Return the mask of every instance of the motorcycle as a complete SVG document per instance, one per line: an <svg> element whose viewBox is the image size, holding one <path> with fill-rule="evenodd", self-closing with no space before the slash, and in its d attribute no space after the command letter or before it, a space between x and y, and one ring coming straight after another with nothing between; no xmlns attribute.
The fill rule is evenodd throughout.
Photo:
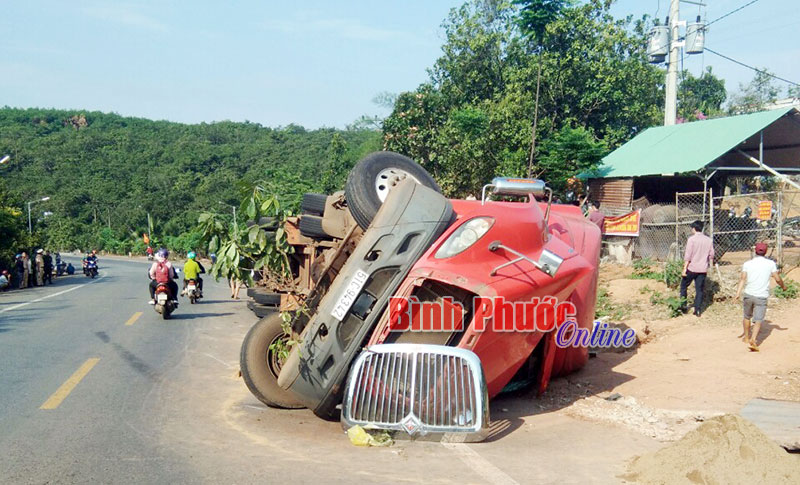
<svg viewBox="0 0 800 485"><path fill-rule="evenodd" d="M168 320L176 308L172 294L167 283L158 283L155 292L155 303L154 308L157 313L161 314L163 319Z"/></svg>
<svg viewBox="0 0 800 485"><path fill-rule="evenodd" d="M98 275L98 271L97 262L95 261L87 261L85 271L86 276L91 278L93 279Z"/></svg>
<svg viewBox="0 0 800 485"><path fill-rule="evenodd" d="M199 289L198 289L196 281L194 279L190 279L187 283L185 294L189 299L191 304L195 304L202 296Z"/></svg>

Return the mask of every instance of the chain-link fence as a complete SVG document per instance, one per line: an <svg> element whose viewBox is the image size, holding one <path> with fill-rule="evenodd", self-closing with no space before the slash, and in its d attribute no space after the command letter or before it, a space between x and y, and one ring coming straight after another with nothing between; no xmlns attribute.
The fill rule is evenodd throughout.
<svg viewBox="0 0 800 485"><path fill-rule="evenodd" d="M781 262L784 266L790 268L800 266L800 191L795 190L789 191L784 190L781 194L781 218L782 222L781 229Z"/></svg>
<svg viewBox="0 0 800 485"><path fill-rule="evenodd" d="M781 233L783 219L782 208L782 192L763 192L747 194L713 197L713 210L710 215L713 219L713 235L716 261L722 265L730 264L739 265L751 258L753 246L758 242L768 243L769 251L767 255L781 263L783 246Z"/></svg>
<svg viewBox="0 0 800 485"><path fill-rule="evenodd" d="M634 256L659 261L667 261L681 258L686 239L691 234L690 225L695 220L707 221L709 217L708 207L710 202L710 196L707 192L677 193L675 204L653 204L642 207L640 223L640 235L636 239L634 249Z"/></svg>
<svg viewBox="0 0 800 485"><path fill-rule="evenodd" d="M676 193L675 204L650 204L643 200L634 208L641 209L640 234L633 241L633 257L662 261L682 259L687 239L691 234L691 223L698 220L705 224L704 232L713 238L717 262L724 266L741 264L752 256L753 245L757 242L766 242L769 248L768 256L783 265L800 266L800 191L790 191L786 190L735 195L715 196L710 189L706 192Z"/></svg>

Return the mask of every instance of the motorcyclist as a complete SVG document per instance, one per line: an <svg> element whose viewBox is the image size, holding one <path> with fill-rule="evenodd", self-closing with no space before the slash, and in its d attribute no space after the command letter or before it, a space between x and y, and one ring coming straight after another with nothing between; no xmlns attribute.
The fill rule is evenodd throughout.
<svg viewBox="0 0 800 485"><path fill-rule="evenodd" d="M187 285L189 280L195 280L198 290L200 299L202 297L203 281L199 274L205 274L205 268L196 259L196 254L194 251L190 251L187 255L188 259L184 265L183 270L183 290L182 295L185 295Z"/></svg>
<svg viewBox="0 0 800 485"><path fill-rule="evenodd" d="M152 260L154 256L153 255L154 252L152 247L151 246L147 246L146 252L147 258L148 260Z"/></svg>
<svg viewBox="0 0 800 485"><path fill-rule="evenodd" d="M178 284L173 280L177 279L177 274L171 262L168 261L169 253L166 248L162 248L157 251L155 258L156 260L151 266L148 273L150 278L149 288L151 299L149 303L155 305L155 291L159 283L165 283L167 284L176 308L178 304L177 298L178 292Z"/></svg>
<svg viewBox="0 0 800 485"><path fill-rule="evenodd" d="M84 271L88 274L88 266L90 263L94 265L95 269L99 268L98 267L98 263L97 252L96 250L92 250L89 254L88 252L87 255L85 259L84 267Z"/></svg>

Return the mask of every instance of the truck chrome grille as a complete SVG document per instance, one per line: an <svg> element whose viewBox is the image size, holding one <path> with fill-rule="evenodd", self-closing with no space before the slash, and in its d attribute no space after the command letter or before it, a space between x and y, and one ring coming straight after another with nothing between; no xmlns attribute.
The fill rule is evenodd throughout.
<svg viewBox="0 0 800 485"><path fill-rule="evenodd" d="M343 401L342 422L346 428L357 424L367 428L403 431L412 436L421 436L433 433L467 433L475 436L461 436L462 441L478 441L484 438L489 425L488 395L480 361L474 353L464 349L435 345L413 344L384 344L372 346L362 352L351 368Z"/></svg>

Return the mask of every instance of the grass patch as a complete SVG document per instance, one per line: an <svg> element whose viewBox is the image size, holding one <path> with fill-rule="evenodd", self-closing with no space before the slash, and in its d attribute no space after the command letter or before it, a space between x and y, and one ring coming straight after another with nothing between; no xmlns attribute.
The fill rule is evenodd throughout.
<svg viewBox="0 0 800 485"><path fill-rule="evenodd" d="M596 311L595 318L609 317L613 320L621 320L629 316L632 310L631 304L619 304L614 302L606 289L601 287L602 288L598 288L596 304Z"/></svg>
<svg viewBox="0 0 800 485"><path fill-rule="evenodd" d="M775 287L774 293L776 297L784 299L793 299L797 298L800 293L800 286L796 281L789 279L784 280L786 290L779 287Z"/></svg>

